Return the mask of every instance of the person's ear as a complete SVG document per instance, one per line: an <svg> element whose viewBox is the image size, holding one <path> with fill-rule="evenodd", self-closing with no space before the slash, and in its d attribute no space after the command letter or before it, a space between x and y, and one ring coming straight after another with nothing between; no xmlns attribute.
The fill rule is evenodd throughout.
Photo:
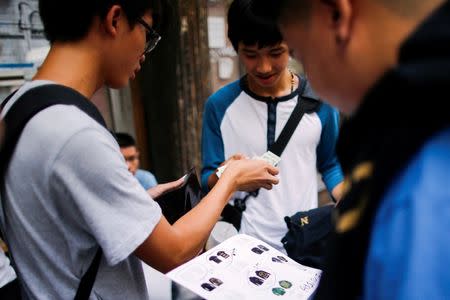
<svg viewBox="0 0 450 300"><path fill-rule="evenodd" d="M123 13L122 8L118 5L113 5L109 10L104 20L105 29L107 33L115 36L118 32L119 24L122 17L123 19Z"/></svg>
<svg viewBox="0 0 450 300"><path fill-rule="evenodd" d="M350 39L352 26L353 16L353 4L351 0L323 0L329 7L330 17L334 30L336 37L336 43L341 44L346 44Z"/></svg>

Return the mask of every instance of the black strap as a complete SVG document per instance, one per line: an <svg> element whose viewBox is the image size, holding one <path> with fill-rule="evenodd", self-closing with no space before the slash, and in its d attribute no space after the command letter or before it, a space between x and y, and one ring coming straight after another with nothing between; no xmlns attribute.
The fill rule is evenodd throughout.
<svg viewBox="0 0 450 300"><path fill-rule="evenodd" d="M1 113L8 101L14 96L17 91L17 90L13 92L6 98L4 100L0 105L0 113Z"/></svg>
<svg viewBox="0 0 450 300"><path fill-rule="evenodd" d="M102 256L102 249L99 247L91 264L86 272L81 279L77 292L75 296L74 300L85 300L89 299L96 277L99 267Z"/></svg>
<svg viewBox="0 0 450 300"><path fill-rule="evenodd" d="M270 151L280 157L283 152L294 132L301 120L306 110L303 104L304 100L301 96L303 93L306 86L306 80L302 80L299 94L297 103L287 122L276 141L269 147L268 151Z"/></svg>
<svg viewBox="0 0 450 300"><path fill-rule="evenodd" d="M63 104L64 105L73 105L77 107L106 128L106 123L97 108L85 97L73 89L59 85L52 84L50 85L44 85L31 89L20 96L7 113L4 119L5 123L5 130L4 143L0 151L0 174L3 188L4 176L22 131L31 118L41 111L53 105ZM86 272L81 279L75 298L77 300L88 299L95 281L102 255L102 249L99 247L91 264ZM7 101L11 99L13 93L2 103L1 108L3 109ZM4 197L1 197L4 208ZM6 215L4 217L6 221Z"/></svg>

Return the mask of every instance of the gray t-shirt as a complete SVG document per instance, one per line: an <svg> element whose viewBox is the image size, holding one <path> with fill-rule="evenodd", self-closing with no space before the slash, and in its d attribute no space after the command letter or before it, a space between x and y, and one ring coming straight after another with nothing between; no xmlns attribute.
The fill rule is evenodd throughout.
<svg viewBox="0 0 450 300"><path fill-rule="evenodd" d="M81 277L86 272L100 244L104 253L90 299L147 299L148 295L140 261L132 253L150 234L161 218L161 210L127 169L124 159L115 140L107 130L74 106L56 105L43 110L29 121L22 134L5 177L5 202L7 238L26 297L30 299L73 299ZM21 88L26 89L46 82L32 82Z"/></svg>

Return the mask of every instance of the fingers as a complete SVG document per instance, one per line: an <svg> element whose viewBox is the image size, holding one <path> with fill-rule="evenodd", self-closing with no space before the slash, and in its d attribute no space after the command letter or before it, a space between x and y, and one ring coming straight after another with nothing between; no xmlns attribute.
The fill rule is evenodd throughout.
<svg viewBox="0 0 450 300"><path fill-rule="evenodd" d="M273 185L277 185L279 182L279 178L274 176L271 176L269 179L269 183Z"/></svg>
<svg viewBox="0 0 450 300"><path fill-rule="evenodd" d="M273 185L271 184L265 184L260 187L263 188L267 190L271 190L273 187Z"/></svg>
<svg viewBox="0 0 450 300"><path fill-rule="evenodd" d="M230 157L225 161L221 164L219 165L221 166L227 164L232 161L247 159L247 155L246 157L245 155L241 153L237 153L235 154Z"/></svg>
<svg viewBox="0 0 450 300"><path fill-rule="evenodd" d="M245 155L241 153L237 153L233 155L232 158L236 160L247 159L247 155L246 157Z"/></svg>
<svg viewBox="0 0 450 300"><path fill-rule="evenodd" d="M279 173L279 169L269 164L268 163L267 169L268 173L272 175L278 175Z"/></svg>

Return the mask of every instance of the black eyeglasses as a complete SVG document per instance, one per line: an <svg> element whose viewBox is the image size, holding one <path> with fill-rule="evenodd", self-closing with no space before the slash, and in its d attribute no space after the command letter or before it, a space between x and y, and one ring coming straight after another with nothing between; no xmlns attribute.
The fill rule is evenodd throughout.
<svg viewBox="0 0 450 300"><path fill-rule="evenodd" d="M161 39L161 36L149 25L143 20L138 18L137 22L143 26L146 30L146 43L144 53L144 55L149 53L153 50L154 50L157 45Z"/></svg>

